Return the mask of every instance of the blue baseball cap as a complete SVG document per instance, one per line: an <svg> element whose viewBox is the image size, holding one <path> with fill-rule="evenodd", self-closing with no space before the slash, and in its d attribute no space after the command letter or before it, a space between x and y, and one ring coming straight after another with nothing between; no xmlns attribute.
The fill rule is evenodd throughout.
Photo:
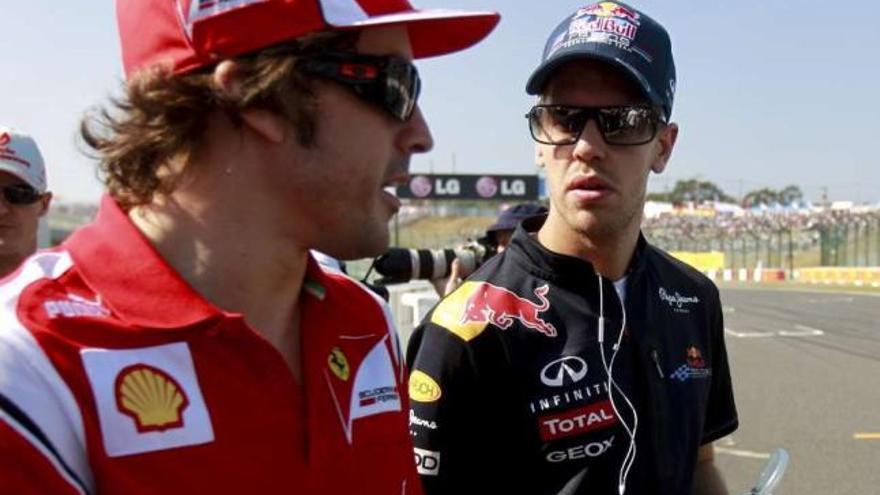
<svg viewBox="0 0 880 495"><path fill-rule="evenodd" d="M526 90L529 95L539 95L553 72L569 61L586 58L603 61L621 70L637 83L651 103L662 108L667 122L671 116L675 91L676 78L670 38L666 30L659 23L640 11L623 3L606 1L591 4L579 9L556 27L546 43L540 64L528 80Z"/></svg>
<svg viewBox="0 0 880 495"><path fill-rule="evenodd" d="M486 229L487 236L491 237L495 232L515 229L520 222L525 219L545 214L549 211L542 205L531 203L521 203L513 206L501 212L495 223Z"/></svg>

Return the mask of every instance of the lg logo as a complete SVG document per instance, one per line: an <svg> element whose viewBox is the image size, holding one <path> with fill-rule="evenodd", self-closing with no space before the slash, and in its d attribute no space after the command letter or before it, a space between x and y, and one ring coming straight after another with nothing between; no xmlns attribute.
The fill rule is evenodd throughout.
<svg viewBox="0 0 880 495"><path fill-rule="evenodd" d="M548 386L555 387L561 387L566 385L566 377L568 377L568 384L573 384L578 382L586 376L588 368L586 362L582 359L576 356L566 356L548 363L541 371L540 378L542 383Z"/></svg>

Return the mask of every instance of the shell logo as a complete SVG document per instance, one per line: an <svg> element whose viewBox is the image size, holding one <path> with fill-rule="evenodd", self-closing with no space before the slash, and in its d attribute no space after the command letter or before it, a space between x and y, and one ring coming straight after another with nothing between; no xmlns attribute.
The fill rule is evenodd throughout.
<svg viewBox="0 0 880 495"><path fill-rule="evenodd" d="M328 357L328 366L335 376L344 381L348 381L350 374L350 366L345 355L338 347L334 347Z"/></svg>
<svg viewBox="0 0 880 495"><path fill-rule="evenodd" d="M409 393L411 400L423 403L427 403L436 401L442 396L442 391L438 383L431 377L427 374L417 369L411 373L409 380Z"/></svg>
<svg viewBox="0 0 880 495"><path fill-rule="evenodd" d="M122 369L115 380L115 392L117 407L124 414L131 417L135 422L138 432L162 431L183 426L183 412L190 403L181 386L167 373L157 368L143 364L137 364Z"/></svg>

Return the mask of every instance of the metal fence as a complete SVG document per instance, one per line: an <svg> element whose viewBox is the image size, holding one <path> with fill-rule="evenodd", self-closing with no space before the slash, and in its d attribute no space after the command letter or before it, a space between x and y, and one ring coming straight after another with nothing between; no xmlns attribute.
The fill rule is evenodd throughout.
<svg viewBox="0 0 880 495"><path fill-rule="evenodd" d="M742 217L722 216L703 217L689 216L666 216L644 221L643 231L654 244L668 251L708 252L717 251L724 253L724 268L754 268L758 266L782 268L790 270L810 266L848 266L855 267L880 266L880 212L831 211L818 213L798 213L747 215Z"/></svg>

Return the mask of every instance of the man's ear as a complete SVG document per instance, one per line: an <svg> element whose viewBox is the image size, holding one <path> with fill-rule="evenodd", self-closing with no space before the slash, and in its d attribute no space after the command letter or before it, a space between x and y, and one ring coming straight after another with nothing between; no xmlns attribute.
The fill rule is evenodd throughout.
<svg viewBox="0 0 880 495"><path fill-rule="evenodd" d="M43 194L41 200L40 198L41 205L40 209L39 216L44 216L48 211L49 207L52 197L52 192L47 192Z"/></svg>
<svg viewBox="0 0 880 495"><path fill-rule="evenodd" d="M538 168L543 168L545 165L542 146L538 143L535 143L534 147L535 153L535 163Z"/></svg>
<svg viewBox="0 0 880 495"><path fill-rule="evenodd" d="M657 144L657 154L651 167L652 172L659 174L664 171L670 158L677 139L679 129L677 123L669 123L661 128Z"/></svg>
<svg viewBox="0 0 880 495"><path fill-rule="evenodd" d="M264 109L248 109L240 112L240 116L244 124L258 135L270 142L277 144L284 142L285 126L285 120L274 113ZM239 99L243 91L241 79L238 74L240 68L234 61L225 60L217 64L213 72L213 82L218 92L234 100Z"/></svg>

